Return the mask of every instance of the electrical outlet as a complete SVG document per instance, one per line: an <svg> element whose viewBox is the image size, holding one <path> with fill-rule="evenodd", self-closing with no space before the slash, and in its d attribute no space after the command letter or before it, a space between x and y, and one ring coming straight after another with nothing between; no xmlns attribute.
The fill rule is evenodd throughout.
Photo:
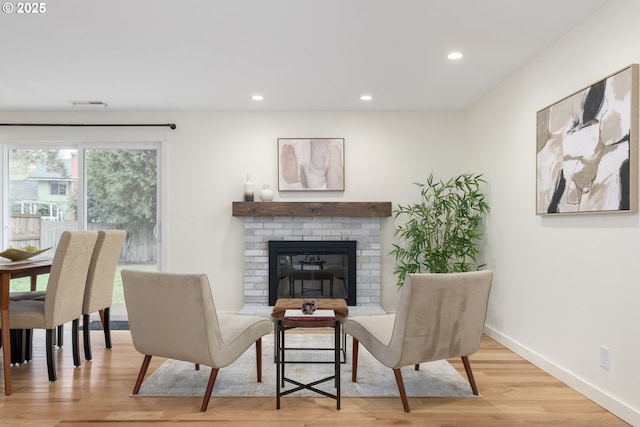
<svg viewBox="0 0 640 427"><path fill-rule="evenodd" d="M600 346L600 366L605 369L608 370L610 369L610 353L609 348L608 348L604 346Z"/></svg>

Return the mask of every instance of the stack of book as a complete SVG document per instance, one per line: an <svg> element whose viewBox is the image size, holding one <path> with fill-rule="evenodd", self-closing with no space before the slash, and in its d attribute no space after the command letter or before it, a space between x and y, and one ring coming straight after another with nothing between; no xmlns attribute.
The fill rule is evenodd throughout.
<svg viewBox="0 0 640 427"><path fill-rule="evenodd" d="M288 309L285 311L284 318L285 320L296 321L326 321L335 320L335 314L334 310L319 309L314 311L312 314L307 314L303 313L301 309Z"/></svg>

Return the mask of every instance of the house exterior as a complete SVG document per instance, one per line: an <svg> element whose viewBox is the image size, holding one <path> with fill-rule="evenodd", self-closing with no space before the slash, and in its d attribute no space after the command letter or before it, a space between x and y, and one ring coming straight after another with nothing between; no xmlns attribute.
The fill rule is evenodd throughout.
<svg viewBox="0 0 640 427"><path fill-rule="evenodd" d="M60 164L65 168L63 172L52 170L46 164L40 163L34 164L33 169L23 180L11 180L9 185L11 212L23 214L39 214L44 221L58 221L73 220L74 212L71 207L72 203L72 195L77 189L77 156L73 155L66 159L60 159Z"/></svg>

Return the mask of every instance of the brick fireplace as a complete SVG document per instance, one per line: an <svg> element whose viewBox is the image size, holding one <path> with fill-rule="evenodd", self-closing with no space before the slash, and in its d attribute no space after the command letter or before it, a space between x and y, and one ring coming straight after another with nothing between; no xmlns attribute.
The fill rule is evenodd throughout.
<svg viewBox="0 0 640 427"><path fill-rule="evenodd" d="M324 202L233 202L233 215L243 217L244 221L244 305L261 306L269 306L269 241L334 241L347 240L356 242L356 306L379 306L381 285L380 263L381 257L380 230L381 217L391 216L391 202L342 202L338 203Z"/></svg>

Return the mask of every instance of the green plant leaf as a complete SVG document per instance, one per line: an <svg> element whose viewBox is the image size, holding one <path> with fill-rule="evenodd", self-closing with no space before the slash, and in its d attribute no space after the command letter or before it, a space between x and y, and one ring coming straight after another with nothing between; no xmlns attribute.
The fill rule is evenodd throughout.
<svg viewBox="0 0 640 427"><path fill-rule="evenodd" d="M464 173L444 181L436 179L432 173L428 176L425 183L413 183L418 187L421 198L416 204L399 205L393 213L393 218L398 224L393 232L402 244L394 244L390 254L395 257L396 263L394 270L398 286L402 286L407 274L422 272L444 273L469 271L482 268L484 264L476 265L480 250L480 244L484 236L481 228L484 217L490 210L481 187L486 183L481 174Z"/></svg>

